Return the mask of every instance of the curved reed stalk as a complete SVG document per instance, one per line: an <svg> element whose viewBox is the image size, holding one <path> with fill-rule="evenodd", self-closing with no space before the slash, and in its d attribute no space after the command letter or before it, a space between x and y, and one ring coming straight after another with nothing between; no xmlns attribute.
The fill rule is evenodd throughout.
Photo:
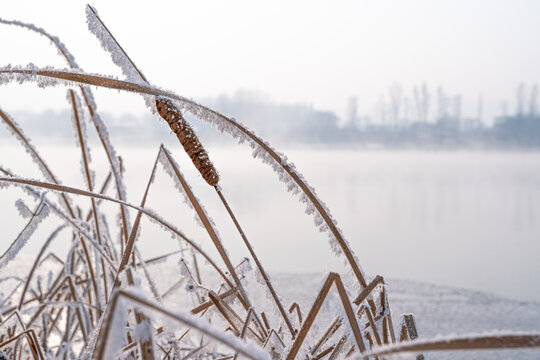
<svg viewBox="0 0 540 360"><path fill-rule="evenodd" d="M80 189L34 180L18 178L4 177L0 177L0 182L4 181L5 183L25 185L32 187L48 189L53 191L64 192L82 196L91 197L117 203L131 208L141 212L158 223L171 232L184 240L208 262L220 275L228 285L232 287L232 284L224 273L209 256L196 244L173 226L152 212L148 210L124 201L109 197L105 195L94 193ZM108 259L105 253L100 254L106 259ZM113 262L109 260L110 265L113 266Z"/></svg>
<svg viewBox="0 0 540 360"><path fill-rule="evenodd" d="M9 77L7 81L14 80L17 75L23 76L18 80L22 81L30 79L49 78L62 80L68 83L79 83L144 94L167 97L178 101L185 106L192 107L194 112L201 112L212 116L234 128L252 141L274 160L276 165L282 168L300 189L317 210L337 242L351 268L354 275L363 288L367 286L365 277L355 256L330 215L306 181L274 150L264 141L235 120L186 98L144 83L137 83L125 80L119 80L114 78L91 74L61 70L35 69L10 69L0 69L0 74L5 74Z"/></svg>
<svg viewBox="0 0 540 360"><path fill-rule="evenodd" d="M50 179L53 182L57 184L61 184L60 183L47 164L34 147L30 142L30 141L9 115L2 111L0 107L0 117L7 125L16 136L21 142L25 148L31 155L31 156L38 164L39 169L40 169L45 177ZM65 194L61 194L62 199L66 208L71 216L74 218L75 214L72 207L70 199Z"/></svg>

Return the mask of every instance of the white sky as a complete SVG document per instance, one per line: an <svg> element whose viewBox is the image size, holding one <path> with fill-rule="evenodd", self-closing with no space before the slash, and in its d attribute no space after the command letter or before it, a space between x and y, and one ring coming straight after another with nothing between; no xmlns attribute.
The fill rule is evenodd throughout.
<svg viewBox="0 0 540 360"><path fill-rule="evenodd" d="M299 102L343 114L349 97L358 96L360 112L371 114L375 104L392 83L399 82L407 93L414 85L426 81L431 88L434 107L436 86L443 85L448 93L464 95L464 115L474 115L478 96L483 95L485 119L500 111L500 102L508 100L512 111L515 90L520 80L530 84L540 82L540 1L432 1L313 1L158 1L123 1L97 0L92 2L107 25L131 57L152 83L189 97L200 98L224 93L231 94L240 89L261 91L280 102ZM121 75L86 28L83 2L76 0L60 1L0 1L0 17L34 23L61 37L85 71ZM0 66L8 63L64 66L53 48L43 39L22 29L0 25ZM6 111L57 109L65 106L65 89L33 91L31 101L21 95L28 94L26 87L10 85L0 89L0 104ZM101 110L118 114L145 112L141 101L109 91L98 91L98 99Z"/></svg>

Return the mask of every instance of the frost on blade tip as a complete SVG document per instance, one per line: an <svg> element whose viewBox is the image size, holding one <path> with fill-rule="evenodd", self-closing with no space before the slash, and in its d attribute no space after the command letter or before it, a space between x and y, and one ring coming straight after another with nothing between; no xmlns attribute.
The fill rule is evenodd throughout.
<svg viewBox="0 0 540 360"><path fill-rule="evenodd" d="M23 199L18 199L15 203L15 205L19 213L22 217L26 219L30 218L33 214L31 210L30 210L22 200Z"/></svg>
<svg viewBox="0 0 540 360"><path fill-rule="evenodd" d="M122 71L128 80L141 81L145 81L129 59L119 46L118 44L107 30L99 19L95 9L90 6L87 6L86 11L87 23L89 31L96 36L102 46L111 56L112 60Z"/></svg>
<svg viewBox="0 0 540 360"><path fill-rule="evenodd" d="M244 276L248 273L252 271L252 268L250 260L246 257L244 257L240 263L240 264L237 265L235 269L237 274L240 276Z"/></svg>
<svg viewBox="0 0 540 360"><path fill-rule="evenodd" d="M38 226L49 214L49 208L47 204L43 202L40 202L34 211L32 217L24 228L10 246L4 253L0 258L0 270L3 268L17 256L20 251L26 244L31 236L34 232Z"/></svg>
<svg viewBox="0 0 540 360"><path fill-rule="evenodd" d="M32 144L29 138L27 137L22 129L15 120L6 113L1 111L0 118L4 123L7 127L10 132L20 143L24 148L31 158L33 162L37 165L39 170L44 177L48 182L61 184L61 182L56 179L49 169L47 165L39 154L37 150ZM61 201L62 206L67 210L68 208L64 201ZM57 194L58 198L62 198L62 194ZM69 198L66 193L65 198L69 202ZM2 187L0 183L0 188Z"/></svg>
<svg viewBox="0 0 540 360"><path fill-rule="evenodd" d="M134 333L135 333L135 339L139 341L149 341L152 337L154 330L148 318L146 318L138 324L136 325Z"/></svg>
<svg viewBox="0 0 540 360"><path fill-rule="evenodd" d="M184 259L180 259L179 263L180 273L180 274L185 278L186 282L185 288L187 292L192 292L197 290L199 286L195 280L193 276Z"/></svg>

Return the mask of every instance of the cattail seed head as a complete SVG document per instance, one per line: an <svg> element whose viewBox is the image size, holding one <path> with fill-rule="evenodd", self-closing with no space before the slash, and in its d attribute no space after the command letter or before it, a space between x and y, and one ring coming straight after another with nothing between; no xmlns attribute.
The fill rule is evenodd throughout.
<svg viewBox="0 0 540 360"><path fill-rule="evenodd" d="M210 161L209 156L194 131L184 118L180 110L169 98L159 97L156 100L156 106L159 114L169 125L171 129L177 136L184 149L197 169L208 184L215 187L219 181L219 175L212 162Z"/></svg>

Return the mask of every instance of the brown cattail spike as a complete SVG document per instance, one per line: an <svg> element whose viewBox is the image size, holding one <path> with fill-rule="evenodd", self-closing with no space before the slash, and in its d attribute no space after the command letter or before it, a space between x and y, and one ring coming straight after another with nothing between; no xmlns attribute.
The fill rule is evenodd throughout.
<svg viewBox="0 0 540 360"><path fill-rule="evenodd" d="M200 142L194 131L184 118L180 110L170 99L159 97L156 100L156 104L159 115L168 123L171 129L177 136L184 149L202 176L209 185L214 186L218 184L219 180L219 176L213 164L210 160L208 154Z"/></svg>

